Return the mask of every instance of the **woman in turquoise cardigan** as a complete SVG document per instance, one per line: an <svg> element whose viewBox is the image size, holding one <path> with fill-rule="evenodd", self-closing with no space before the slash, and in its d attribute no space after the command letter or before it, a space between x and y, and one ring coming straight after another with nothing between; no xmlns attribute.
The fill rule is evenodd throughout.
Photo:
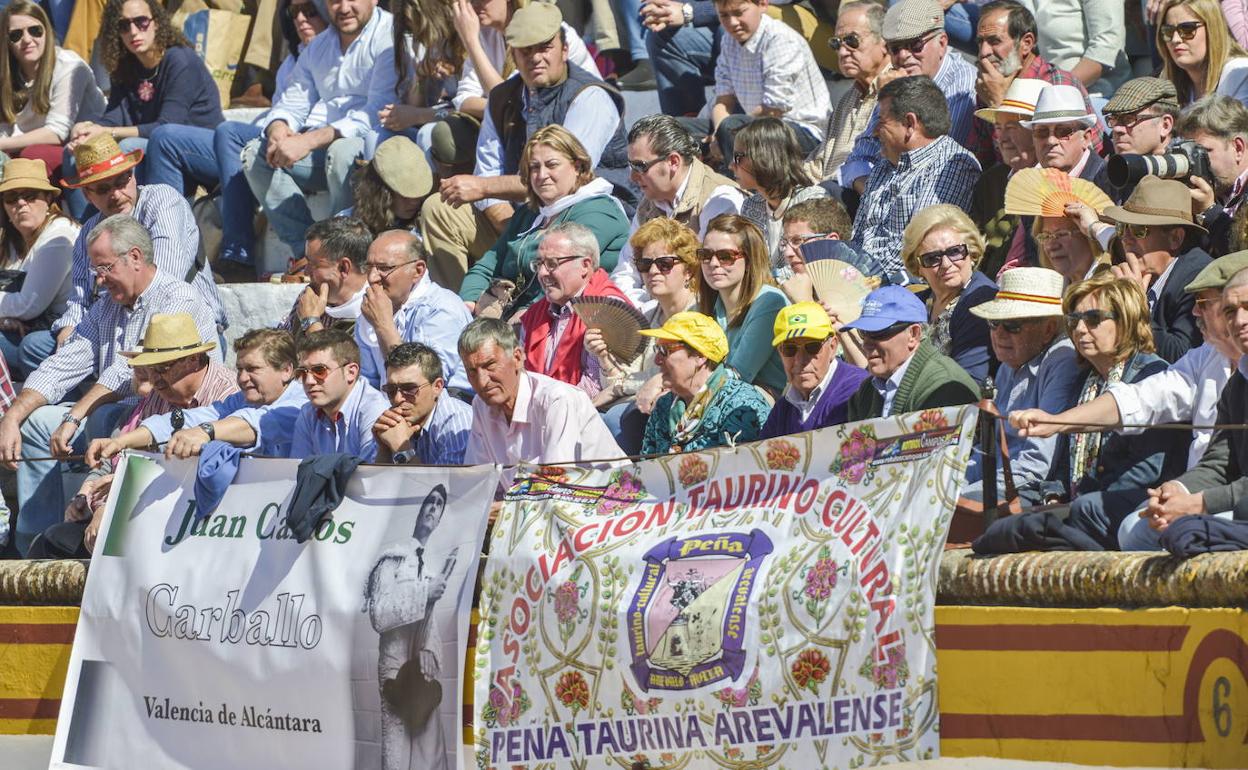
<svg viewBox="0 0 1248 770"><path fill-rule="evenodd" d="M572 221L588 227L598 238L600 266L609 273L614 269L620 251L627 241L631 222L621 204L611 193L612 184L593 175L591 159L577 138L560 125L549 125L536 131L524 148L520 161L521 179L528 193L527 206L517 210L497 242L466 273L459 295L475 314L491 296L503 299L502 317L506 318L527 308L543 294L531 265L544 232L557 223ZM498 282L509 282L515 287L509 291Z"/></svg>
<svg viewBox="0 0 1248 770"><path fill-rule="evenodd" d="M754 223L739 215L723 214L708 222L702 249L698 251L703 278L699 290L699 307L701 312L716 319L726 332L730 351L725 363L744 381L764 388L774 397L778 397L786 385L786 376L778 353L771 343L775 319L781 309L789 304L783 292L775 286L771 276L770 261L762 232Z"/></svg>

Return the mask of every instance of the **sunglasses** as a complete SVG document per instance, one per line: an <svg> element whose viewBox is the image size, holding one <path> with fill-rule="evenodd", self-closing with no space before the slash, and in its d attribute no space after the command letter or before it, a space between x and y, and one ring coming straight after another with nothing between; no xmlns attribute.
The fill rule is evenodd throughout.
<svg viewBox="0 0 1248 770"><path fill-rule="evenodd" d="M1176 31L1182 41L1189 41L1193 39L1199 29L1204 26L1204 23L1199 21L1188 21L1173 25L1162 25L1160 28L1161 35L1163 40L1170 43Z"/></svg>
<svg viewBox="0 0 1248 770"><path fill-rule="evenodd" d="M628 161L628 166L634 173L641 174L645 174L655 165L666 159L662 157L658 157L647 161Z"/></svg>
<svg viewBox="0 0 1248 770"><path fill-rule="evenodd" d="M387 397L393 400L397 394L401 393L406 398L413 399L418 395L423 388L429 386L431 383L399 383L387 382L380 387Z"/></svg>
<svg viewBox="0 0 1248 770"><path fill-rule="evenodd" d="M936 36L933 32L926 35L908 40L887 42L886 47L890 56L896 56L903 51L907 51L915 56L919 55L923 50L928 42Z"/></svg>
<svg viewBox="0 0 1248 770"><path fill-rule="evenodd" d="M1133 238L1137 240L1141 240L1149 236L1150 226L1137 224L1118 223L1115 228L1117 236L1121 238L1128 234Z"/></svg>
<svg viewBox="0 0 1248 770"><path fill-rule="evenodd" d="M136 28L141 32L147 31L151 25L153 21L152 17L146 16L139 16L132 18L121 18L118 23L119 29L122 33L126 33L130 31L132 27Z"/></svg>
<svg viewBox="0 0 1248 770"><path fill-rule="evenodd" d="M1082 320L1089 330L1097 328L1103 322L1107 320L1115 320L1116 314L1112 311L1097 309L1093 309L1085 311L1075 311L1065 314L1067 328L1073 331Z"/></svg>
<svg viewBox="0 0 1248 770"><path fill-rule="evenodd" d="M666 358L685 347L682 343L670 343L666 344L660 343L655 352L655 359L656 363L666 359Z"/></svg>
<svg viewBox="0 0 1248 770"><path fill-rule="evenodd" d="M836 36L832 37L828 40L828 44L834 51L838 51L843 45L850 50L857 50L860 46L862 42L861 36L857 33L850 33L843 36Z"/></svg>
<svg viewBox="0 0 1248 770"><path fill-rule="evenodd" d="M665 275L671 272L677 264L682 261L676 256L667 255L654 258L639 257L634 260L637 268L642 275L648 274L653 266L657 266L660 273Z"/></svg>
<svg viewBox="0 0 1248 770"><path fill-rule="evenodd" d="M15 190L4 193L3 198L3 203L7 205L15 205L23 201L27 202L39 200L42 194L41 192L33 190Z"/></svg>
<svg viewBox="0 0 1248 770"><path fill-rule="evenodd" d="M114 191L122 188L128 185L133 177L133 172L129 170L111 179L87 186L86 191L93 195L104 196Z"/></svg>
<svg viewBox="0 0 1248 770"><path fill-rule="evenodd" d="M323 364L315 364L307 366L299 366L294 369L294 377L296 381L302 382L308 374L311 374L314 380L319 383L325 382L332 371L343 368L340 366L331 366Z"/></svg>
<svg viewBox="0 0 1248 770"><path fill-rule="evenodd" d="M744 253L738 249L722 249L714 250L702 248L697 250L697 256L700 261L705 264L709 264L713 259L718 261L721 266L730 267L738 260L744 258Z"/></svg>
<svg viewBox="0 0 1248 770"><path fill-rule="evenodd" d="M962 261L967 257L969 250L967 244L960 244L946 249L922 253L918 256L918 260L921 266L927 268L937 268L946 257L952 264L956 264Z"/></svg>
<svg viewBox="0 0 1248 770"><path fill-rule="evenodd" d="M1032 126L1033 137L1043 141L1051 135L1060 140L1065 140L1075 133L1085 131L1085 127L1075 124L1059 124L1055 126L1044 125Z"/></svg>
<svg viewBox="0 0 1248 770"><path fill-rule="evenodd" d="M42 38L44 34L44 30L42 25L33 25L25 28L10 29L8 33L8 38L11 43L16 44L22 39L23 35L28 33L32 39L38 40Z"/></svg>
<svg viewBox="0 0 1248 770"><path fill-rule="evenodd" d="M889 340L909 328L912 324L908 322L899 322L876 332L860 331L864 344L878 344Z"/></svg>
<svg viewBox="0 0 1248 770"><path fill-rule="evenodd" d="M179 366L190 358L184 357L165 363L148 365L147 368L152 374L162 377Z"/></svg>
<svg viewBox="0 0 1248 770"><path fill-rule="evenodd" d="M1111 129L1120 127L1130 131L1137 125L1145 121L1162 117L1162 115L1156 114L1149 114L1129 113L1127 114L1118 114L1105 116L1106 122Z"/></svg>
<svg viewBox="0 0 1248 770"><path fill-rule="evenodd" d="M1038 244L1044 246L1055 240L1071 238L1075 231L1068 229L1063 229L1055 231L1038 233L1034 237Z"/></svg>
<svg viewBox="0 0 1248 770"><path fill-rule="evenodd" d="M1034 319L1026 319L1022 320L1014 320L1010 321L1002 320L988 320L987 325L992 330L1002 330L1007 333L1012 335L1020 333L1024 327L1032 323Z"/></svg>
<svg viewBox="0 0 1248 770"><path fill-rule="evenodd" d="M807 357L813 357L819 354L827 340L813 341L800 344L793 342L784 342L777 348L781 356L787 358L792 358L796 356L799 351L804 352Z"/></svg>
<svg viewBox="0 0 1248 770"><path fill-rule="evenodd" d="M289 16L292 20L296 20L302 14L307 20L311 21L320 18L319 12L313 3L289 4L287 11Z"/></svg>

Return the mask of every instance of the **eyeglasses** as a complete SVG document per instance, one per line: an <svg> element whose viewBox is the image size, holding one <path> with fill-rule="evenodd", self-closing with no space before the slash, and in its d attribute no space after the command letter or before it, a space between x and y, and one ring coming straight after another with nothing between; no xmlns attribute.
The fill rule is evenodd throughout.
<svg viewBox="0 0 1248 770"><path fill-rule="evenodd" d="M918 255L918 260L921 266L927 268L937 268L946 257L952 265L962 261L967 257L969 250L967 244L959 244L943 250L927 252Z"/></svg>
<svg viewBox="0 0 1248 770"><path fill-rule="evenodd" d="M287 9L289 16L292 20L297 20L298 16L302 14L309 22L320 18L320 14L314 3L291 3Z"/></svg>
<svg viewBox="0 0 1248 770"><path fill-rule="evenodd" d="M389 276L398 269L422 260L420 259L413 259L394 265L390 265L366 262L363 266L363 271L366 276L375 270L382 280L388 279Z"/></svg>
<svg viewBox="0 0 1248 770"><path fill-rule="evenodd" d="M642 275L648 274L653 266L657 266L660 273L665 275L671 272L681 261L678 257L671 255L666 255L653 258L638 257L634 260L637 268Z"/></svg>
<svg viewBox="0 0 1248 770"><path fill-rule="evenodd" d="M340 366L331 366L323 364L315 364L306 366L299 366L294 369L294 377L296 381L303 382L308 374L311 374L314 380L319 383L325 382L332 371L343 368Z"/></svg>
<svg viewBox="0 0 1248 770"><path fill-rule="evenodd" d="M105 265L94 266L90 266L89 269L97 278L102 278L111 273L118 263L122 261L122 258L117 258Z"/></svg>
<svg viewBox="0 0 1248 770"><path fill-rule="evenodd" d="M1024 327L1034 322L1035 319L1023 319L1021 320L987 320L988 327L992 330L1002 330L1007 333L1012 335L1020 333Z"/></svg>
<svg viewBox="0 0 1248 770"><path fill-rule="evenodd" d="M697 250L697 256L700 261L705 264L709 264L713 259L718 260L719 264L725 267L730 267L738 260L744 258L744 253L738 249L722 249L714 250L702 248Z"/></svg>
<svg viewBox="0 0 1248 770"><path fill-rule="evenodd" d="M1038 244L1045 246L1054 240L1071 238L1075 231L1068 229L1063 229L1055 231L1039 233L1034 236Z"/></svg>
<svg viewBox="0 0 1248 770"><path fill-rule="evenodd" d="M1161 38L1168 43L1172 40L1173 36L1177 32L1182 41L1189 41L1193 39L1199 29L1205 25L1200 21L1188 21L1173 25L1165 24L1160 27Z"/></svg>
<svg viewBox="0 0 1248 770"><path fill-rule="evenodd" d="M919 55L929 41L935 37L937 33L930 33L920 37L907 40L886 42L886 47L890 56L896 56L903 51L907 51L915 56Z"/></svg>
<svg viewBox="0 0 1248 770"><path fill-rule="evenodd" d="M151 25L153 20L150 16L139 16L131 18L121 18L118 23L119 30L123 33L129 32L132 26L142 32L147 31Z"/></svg>
<svg viewBox="0 0 1248 770"><path fill-rule="evenodd" d="M645 174L655 165L666 159L663 157L657 157L647 161L639 161L629 160L628 165L631 170L638 174Z"/></svg>
<svg viewBox="0 0 1248 770"><path fill-rule="evenodd" d="M148 365L147 368L152 374L162 377L179 366L186 361L191 359L188 357L184 357L165 363Z"/></svg>
<svg viewBox="0 0 1248 770"><path fill-rule="evenodd" d="M1163 117L1159 114L1124 113L1105 116L1106 122L1111 129L1121 127L1128 131L1132 130L1137 125L1145 121Z"/></svg>
<svg viewBox="0 0 1248 770"><path fill-rule="evenodd" d="M809 233L787 237L781 237L779 244L781 249L791 246L792 248L797 249L809 242L826 238L831 234L827 233Z"/></svg>
<svg viewBox="0 0 1248 770"><path fill-rule="evenodd" d="M1116 314L1112 311L1097 309L1082 311L1074 311L1066 314L1065 318L1068 329L1073 331L1078 325L1080 321L1083 321L1086 327L1090 330L1097 328L1103 321L1116 319Z"/></svg>
<svg viewBox="0 0 1248 770"><path fill-rule="evenodd" d="M33 25L25 28L10 29L8 33L8 38L11 43L16 44L22 39L23 35L28 33L31 38L37 40L42 38L44 34L44 30L42 25Z"/></svg>
<svg viewBox="0 0 1248 770"><path fill-rule="evenodd" d="M41 193L34 190L15 190L4 193L3 198L3 202L8 205L15 205L23 201L34 201L40 198Z"/></svg>
<svg viewBox="0 0 1248 770"><path fill-rule="evenodd" d="M107 195L115 190L120 189L128 185L134 176L132 170L128 170L112 178L86 187L86 191L92 195L101 196Z"/></svg>
<svg viewBox="0 0 1248 770"><path fill-rule="evenodd" d="M850 33L843 36L836 36L832 37L828 40L828 44L834 51L838 51L844 45L850 50L857 50L860 46L862 42L861 36L857 33Z"/></svg>
<svg viewBox="0 0 1248 770"><path fill-rule="evenodd" d="M660 343L655 352L655 359L656 363L666 359L666 358L685 347L684 343Z"/></svg>
<svg viewBox="0 0 1248 770"><path fill-rule="evenodd" d="M531 270L535 275L542 267L549 273L552 273L565 263L573 260L587 258L580 255L569 256L553 258L536 258L530 261L529 265Z"/></svg>
<svg viewBox="0 0 1248 770"><path fill-rule="evenodd" d="M899 322L876 332L860 331L864 344L869 345L877 345L890 339L909 328L912 324L908 322Z"/></svg>
<svg viewBox="0 0 1248 770"><path fill-rule="evenodd" d="M819 354L821 350L827 342L827 337L823 340L817 341L812 341L800 344L795 342L784 342L777 348L782 357L789 358L795 357L799 351L804 352L807 357L813 357Z"/></svg>
<svg viewBox="0 0 1248 770"><path fill-rule="evenodd" d="M1150 226L1146 225L1122 223L1117 223L1115 228L1117 236L1121 238L1129 234L1133 238L1137 240L1141 240L1149 236Z"/></svg>
<svg viewBox="0 0 1248 770"><path fill-rule="evenodd" d="M1049 125L1032 125L1033 138L1043 141L1051 135L1056 137L1059 140L1065 140L1075 133L1087 130L1082 125L1068 123L1051 126Z"/></svg>
<svg viewBox="0 0 1248 770"><path fill-rule="evenodd" d="M430 386L430 383L400 383L386 382L381 388L387 397L393 400L397 394L401 393L405 398L414 399L424 387Z"/></svg>

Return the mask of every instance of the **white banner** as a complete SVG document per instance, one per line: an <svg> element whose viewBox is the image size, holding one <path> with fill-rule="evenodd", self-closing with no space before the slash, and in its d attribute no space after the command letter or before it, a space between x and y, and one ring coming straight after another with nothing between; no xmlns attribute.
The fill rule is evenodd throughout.
<svg viewBox="0 0 1248 770"><path fill-rule="evenodd" d="M497 474L494 468L420 468L360 466L346 486L341 504L304 543L298 543L285 522L295 488L297 460L246 459L214 514L202 519L195 517L195 464L130 454L119 467L87 582L53 749L52 768L366 768L444 770L461 766L463 654L480 551Z"/></svg>

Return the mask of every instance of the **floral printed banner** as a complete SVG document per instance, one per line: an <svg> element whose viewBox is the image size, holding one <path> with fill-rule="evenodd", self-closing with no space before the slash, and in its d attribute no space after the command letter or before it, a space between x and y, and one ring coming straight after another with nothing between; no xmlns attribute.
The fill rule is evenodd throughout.
<svg viewBox="0 0 1248 770"><path fill-rule="evenodd" d="M478 767L625 767L643 759L652 768L850 768L936 756L938 748L933 607L938 563L971 445L977 409L965 406L854 424L736 447L660 458L607 471L557 467L533 467L518 477L494 529L480 595L481 618L475 667L475 741Z"/></svg>

